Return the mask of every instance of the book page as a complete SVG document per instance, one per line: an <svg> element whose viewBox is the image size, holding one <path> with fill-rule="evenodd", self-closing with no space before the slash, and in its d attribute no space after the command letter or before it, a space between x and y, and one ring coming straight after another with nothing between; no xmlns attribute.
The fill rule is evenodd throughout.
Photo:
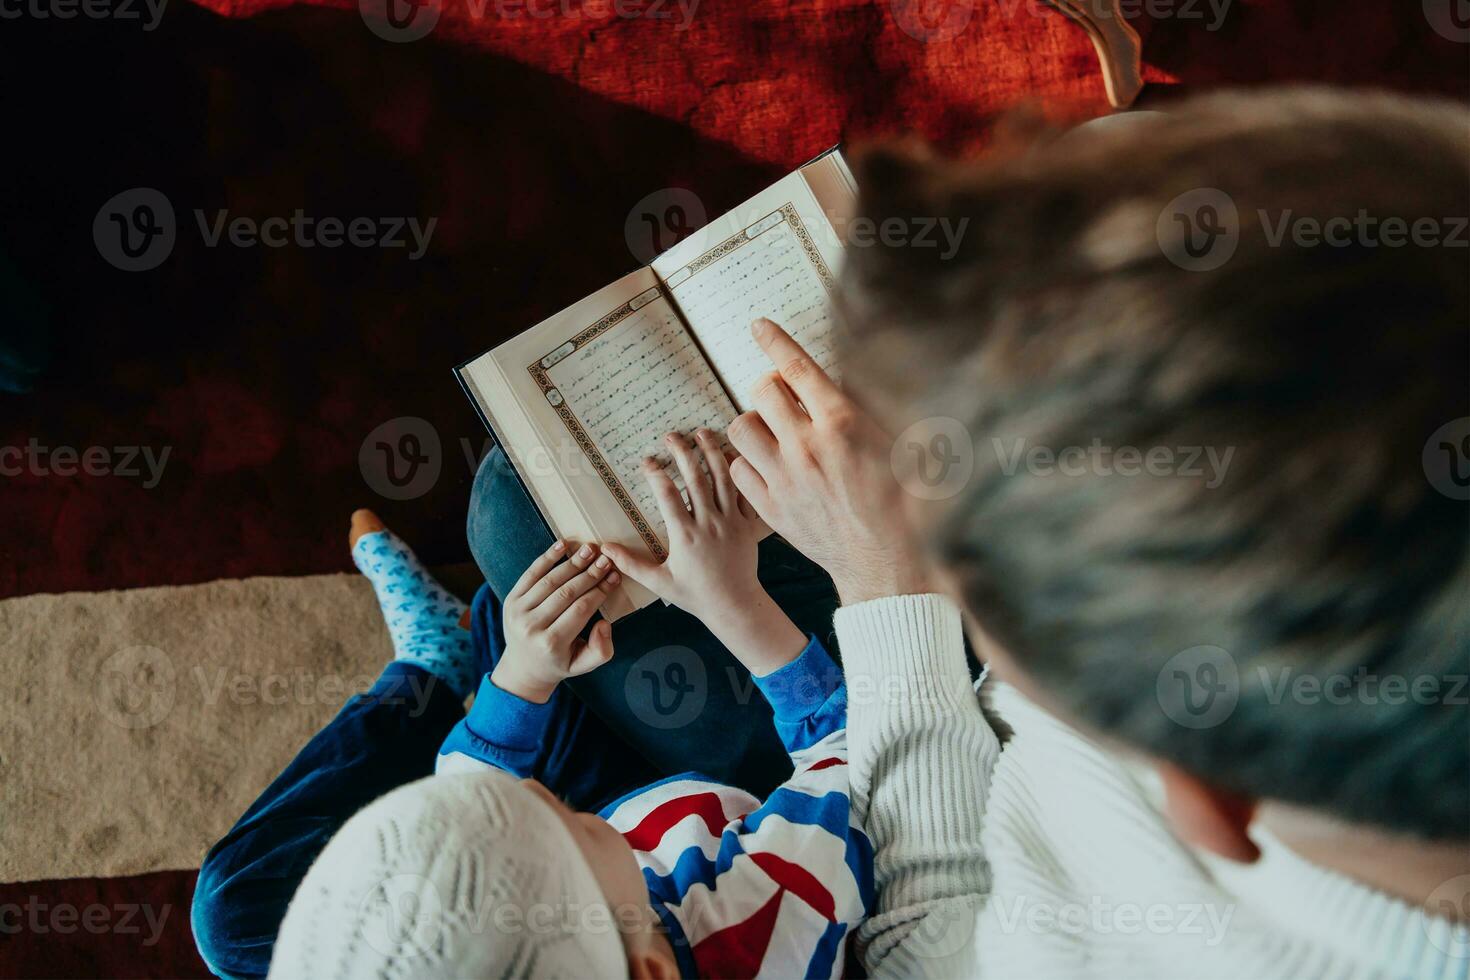
<svg viewBox="0 0 1470 980"><path fill-rule="evenodd" d="M752 320L766 316L781 325L829 372L834 373L831 296L842 252L837 234L800 172L793 173L661 255L651 266L661 276L738 409L748 409L751 387L774 367L750 335Z"/></svg>
<svg viewBox="0 0 1470 980"><path fill-rule="evenodd" d="M668 543L665 528L640 467L645 455L658 457L677 486L682 482L661 441L667 431L689 433L702 426L722 431L737 413L651 271L644 269L622 279L492 351L499 389L507 390L527 422L514 463L524 479L562 485L561 501L572 501L581 512L580 525L588 530L580 534L557 527L557 516L566 507L546 507L557 532L579 539L613 540L663 558Z"/></svg>
<svg viewBox="0 0 1470 980"><path fill-rule="evenodd" d="M832 370L830 294L843 250L828 214L840 217L856 190L840 154L829 152L722 217L642 269L617 281L458 369L458 373L554 534L575 541L614 541L664 557L668 534L640 470L643 456L654 455L681 490L682 482L661 443L667 431L689 433L703 425L722 432L747 400L749 387L772 366L749 336L750 321L764 315L782 323L828 370ZM653 601L653 594L629 579L603 609L613 620ZM669 278L677 307L660 276Z"/></svg>
<svg viewBox="0 0 1470 980"><path fill-rule="evenodd" d="M560 347L548 368L544 360L531 370L579 443L583 433L595 451L583 447L594 466L606 465L611 471L609 486L656 557L666 554L667 530L641 468L644 457L655 456L682 493L684 483L663 444L663 436L670 431L690 435L701 426L723 432L737 412L696 344L662 293L655 299L593 336L579 341L574 348Z"/></svg>

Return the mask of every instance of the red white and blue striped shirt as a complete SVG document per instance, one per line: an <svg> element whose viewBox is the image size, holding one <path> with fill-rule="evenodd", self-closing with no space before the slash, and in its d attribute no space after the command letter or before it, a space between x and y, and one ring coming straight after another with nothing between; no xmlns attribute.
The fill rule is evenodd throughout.
<svg viewBox="0 0 1470 980"><path fill-rule="evenodd" d="M599 812L630 844L643 874L653 908L664 922L684 977L838 977L843 970L845 938L874 906L872 845L855 818L850 801L846 738L847 695L840 671L815 636L795 661L755 682L772 705L776 727L792 758L794 774L763 802L747 792L694 773L668 778L617 800ZM441 772L488 764L524 776L525 745L504 726L522 727L526 721L486 677L474 708L489 694L485 712L474 711L446 738L439 760Z"/></svg>

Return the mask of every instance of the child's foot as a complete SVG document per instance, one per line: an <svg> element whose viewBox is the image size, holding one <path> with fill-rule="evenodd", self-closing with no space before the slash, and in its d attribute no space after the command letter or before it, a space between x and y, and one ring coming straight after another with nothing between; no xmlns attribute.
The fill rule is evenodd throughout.
<svg viewBox="0 0 1470 980"><path fill-rule="evenodd" d="M457 696L466 697L475 688L476 680L472 646L468 634L458 625L467 607L447 591L425 570L409 547L391 532L373 512L361 509L352 514L349 541L353 561L374 587L394 647L396 659L418 664L448 684Z"/></svg>
<svg viewBox="0 0 1470 980"><path fill-rule="evenodd" d="M386 530L386 527L379 517L372 511L367 509L357 509L352 514L350 519L349 548L354 551L358 542L363 535Z"/></svg>

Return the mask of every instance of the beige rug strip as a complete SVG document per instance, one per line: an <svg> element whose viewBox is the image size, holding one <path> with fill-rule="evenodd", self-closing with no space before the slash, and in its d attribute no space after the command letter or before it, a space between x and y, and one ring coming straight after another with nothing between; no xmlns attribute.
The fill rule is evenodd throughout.
<svg viewBox="0 0 1470 980"><path fill-rule="evenodd" d="M204 853L307 740L337 711L349 694L367 688L393 653L370 587L357 574L222 581L194 586L32 596L0 601L0 634L7 660L0 687L0 881L121 875L197 867Z"/></svg>

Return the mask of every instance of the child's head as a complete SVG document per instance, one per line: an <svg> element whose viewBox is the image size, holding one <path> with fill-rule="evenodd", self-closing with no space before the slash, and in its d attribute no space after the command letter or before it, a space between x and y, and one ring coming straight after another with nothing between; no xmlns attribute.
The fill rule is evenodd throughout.
<svg viewBox="0 0 1470 980"><path fill-rule="evenodd" d="M678 972L670 947L660 931L631 848L613 828L595 815L574 812L537 782L491 771L429 777L396 789L358 812L329 842L303 879L283 922L271 964L271 976L298 977L378 975L387 972L400 977L555 976L674 977Z"/></svg>

